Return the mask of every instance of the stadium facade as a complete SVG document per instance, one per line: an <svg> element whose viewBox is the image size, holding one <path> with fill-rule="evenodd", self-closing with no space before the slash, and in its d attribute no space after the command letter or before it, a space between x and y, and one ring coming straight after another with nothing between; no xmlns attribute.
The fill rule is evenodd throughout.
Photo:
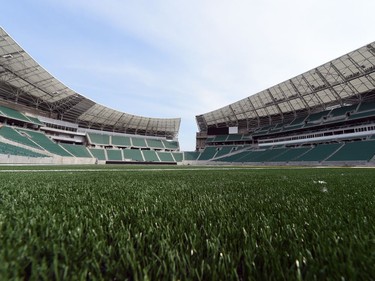
<svg viewBox="0 0 375 281"><path fill-rule="evenodd" d="M4 29L0 28L0 163L45 163L49 164L64 163L108 163L215 164L298 165L373 165L375 152L375 43L369 44L320 66L251 96L216 110L196 116L199 131L196 136L196 151L180 152L178 138L181 118L156 118L133 115L115 110L99 104L67 87L38 64Z"/></svg>
<svg viewBox="0 0 375 281"><path fill-rule="evenodd" d="M371 165L375 150L375 80L375 44L371 43L288 80L231 104L213 111L196 116L197 123L199 130L196 137L197 149L203 149L207 152L205 158L213 158L218 162L266 164L283 164L287 163L298 164L361 164ZM226 155L222 153L216 154L221 150L229 151L232 155Z"/></svg>

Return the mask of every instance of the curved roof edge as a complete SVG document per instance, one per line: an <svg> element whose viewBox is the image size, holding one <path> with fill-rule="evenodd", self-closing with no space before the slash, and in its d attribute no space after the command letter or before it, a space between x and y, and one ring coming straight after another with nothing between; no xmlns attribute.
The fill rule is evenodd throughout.
<svg viewBox="0 0 375 281"><path fill-rule="evenodd" d="M156 136L163 136L174 138L178 136L181 120L181 118L157 118L134 115L118 111L99 104L77 93L65 85L53 76L36 62L1 26L0 28L0 98L15 102L38 111L42 115L62 120L76 123L84 127L119 132Z"/></svg>
<svg viewBox="0 0 375 281"><path fill-rule="evenodd" d="M196 116L196 120L200 131L205 131L211 127L226 127L235 126L250 129L265 124L271 124L273 122L297 117L300 112L311 113L309 112L321 111L333 106L342 106L353 103L357 103L362 100L362 95L375 90L375 41L369 44L290 79L255 94L213 111Z"/></svg>

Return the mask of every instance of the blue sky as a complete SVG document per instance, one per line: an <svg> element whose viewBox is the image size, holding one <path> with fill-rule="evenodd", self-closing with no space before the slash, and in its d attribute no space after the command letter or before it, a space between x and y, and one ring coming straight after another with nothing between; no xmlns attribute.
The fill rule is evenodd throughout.
<svg viewBox="0 0 375 281"><path fill-rule="evenodd" d="M369 0L265 0L261 1L245 0L167 0L163 1L89 0L20 0L16 1L3 1L1 9L1 26L35 59L54 76L75 91L101 104L124 112L151 117L182 117L179 139L182 150L195 150L196 116L221 107L281 82L375 40L373 29L374 21L375 1Z"/></svg>

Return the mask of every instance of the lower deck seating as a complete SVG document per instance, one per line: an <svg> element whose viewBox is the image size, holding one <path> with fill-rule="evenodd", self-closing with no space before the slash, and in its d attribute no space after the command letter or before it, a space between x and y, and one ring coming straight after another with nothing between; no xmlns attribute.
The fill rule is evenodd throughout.
<svg viewBox="0 0 375 281"><path fill-rule="evenodd" d="M172 153L170 152L157 152L157 154L161 162L175 162L178 161L174 159Z"/></svg>
<svg viewBox="0 0 375 281"><path fill-rule="evenodd" d="M236 146L225 146L219 149L215 155L215 158L221 157L225 155L230 153Z"/></svg>
<svg viewBox="0 0 375 281"><path fill-rule="evenodd" d="M143 155L146 162L160 162L159 158L158 157L158 156L155 151L151 150L143 150Z"/></svg>
<svg viewBox="0 0 375 281"><path fill-rule="evenodd" d="M291 148L286 151L286 152L281 154L276 157L272 158L272 161L275 162L288 162L297 160L297 159L312 148L309 147L302 147L298 148Z"/></svg>
<svg viewBox="0 0 375 281"><path fill-rule="evenodd" d="M91 154L89 152L86 147L82 145L64 144L60 144L62 147L74 156L77 157L88 158L92 158Z"/></svg>
<svg viewBox="0 0 375 281"><path fill-rule="evenodd" d="M217 152L217 148L215 147L206 147L201 153L198 158L197 160L209 160L213 158L214 158L214 157Z"/></svg>
<svg viewBox="0 0 375 281"><path fill-rule="evenodd" d="M353 142L347 143L340 148L337 152L327 159L327 161L368 161L372 159L375 154L375 141L370 140L370 141Z"/></svg>
<svg viewBox="0 0 375 281"><path fill-rule="evenodd" d="M35 131L21 129L17 129L17 131L22 132L31 140L47 151L54 154L67 157L71 157L73 156L69 153L59 145L47 137L44 133Z"/></svg>
<svg viewBox="0 0 375 281"><path fill-rule="evenodd" d="M171 150L177 150L179 147L179 143L176 141L162 140L163 143L165 148Z"/></svg>
<svg viewBox="0 0 375 281"><path fill-rule="evenodd" d="M121 150L117 149L107 149L106 151L107 155L107 159L111 161L123 161L122 152Z"/></svg>
<svg viewBox="0 0 375 281"><path fill-rule="evenodd" d="M106 160L105 150L104 149L90 148L89 149L89 150L93 156L99 160Z"/></svg>
<svg viewBox="0 0 375 281"><path fill-rule="evenodd" d="M39 153L37 153L33 151L20 147L16 146L6 143L0 142L0 154L12 155L28 157L50 157Z"/></svg>
<svg viewBox="0 0 375 281"><path fill-rule="evenodd" d="M192 151L190 152L183 152L185 162L186 161L192 161L197 160L200 154L200 152Z"/></svg>
<svg viewBox="0 0 375 281"><path fill-rule="evenodd" d="M331 155L338 149L343 145L342 144L322 144L316 146L306 153L298 158L297 160L300 161L316 161L320 162L323 161Z"/></svg>
<svg viewBox="0 0 375 281"><path fill-rule="evenodd" d="M5 138L12 141L25 145L36 148L41 149L41 147L27 137L21 134L13 128L12 127L4 126L0 128L0 135Z"/></svg>
<svg viewBox="0 0 375 281"><path fill-rule="evenodd" d="M173 157L176 162L182 162L183 160L183 153L181 152L172 152Z"/></svg>
<svg viewBox="0 0 375 281"><path fill-rule="evenodd" d="M127 160L143 162L146 160L143 157L141 150L135 149L124 149L123 152L124 158Z"/></svg>

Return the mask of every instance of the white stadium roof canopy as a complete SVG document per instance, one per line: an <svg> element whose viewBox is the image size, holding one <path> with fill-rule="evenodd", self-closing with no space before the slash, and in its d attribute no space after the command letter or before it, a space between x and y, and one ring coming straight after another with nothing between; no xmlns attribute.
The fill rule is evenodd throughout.
<svg viewBox="0 0 375 281"><path fill-rule="evenodd" d="M259 126L272 124L295 118L302 114L316 112L325 110L331 107L337 107L357 103L366 98L366 94L374 91L375 87L375 42L367 45L322 65L288 80L255 94L216 110L196 116L196 120L200 131L206 131L210 127L215 128L236 126L242 128L246 128L250 130Z"/></svg>
<svg viewBox="0 0 375 281"><path fill-rule="evenodd" d="M15 41L4 29L0 27L0 98L26 106L37 110L41 113L49 113L49 117L57 118L61 120L76 123L84 127L96 129L127 133L160 136L165 136L171 138L177 138L181 120L180 118L153 118L134 115L122 112L100 105L69 88L53 76L41 66L24 50Z"/></svg>

